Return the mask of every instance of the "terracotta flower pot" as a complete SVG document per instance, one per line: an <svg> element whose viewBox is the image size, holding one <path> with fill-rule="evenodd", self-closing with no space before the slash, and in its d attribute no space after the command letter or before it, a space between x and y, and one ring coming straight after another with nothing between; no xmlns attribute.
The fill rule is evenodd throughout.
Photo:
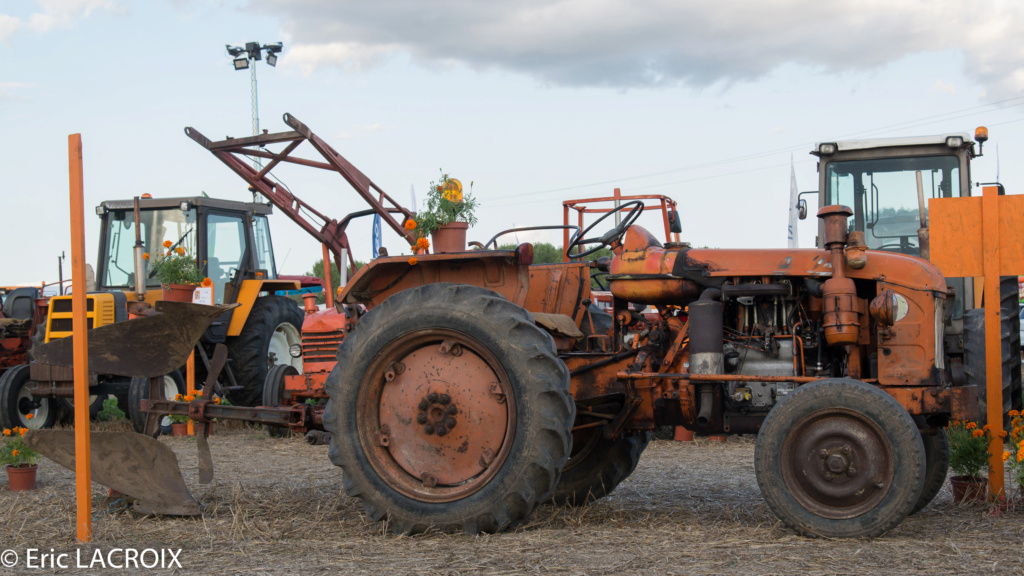
<svg viewBox="0 0 1024 576"><path fill-rule="evenodd" d="M462 252L466 250L466 235L468 227L468 223L464 222L453 222L439 228L431 234L432 238L432 246L434 253Z"/></svg>
<svg viewBox="0 0 1024 576"><path fill-rule="evenodd" d="M988 483L987 479L979 477L965 476L955 476L950 478L951 489L954 503L984 502L986 500Z"/></svg>
<svg viewBox="0 0 1024 576"><path fill-rule="evenodd" d="M674 440L679 441L686 442L693 441L694 435L692 431L682 426L676 426L674 430Z"/></svg>
<svg viewBox="0 0 1024 576"><path fill-rule="evenodd" d="M176 284L161 284L162 292L162 299L166 301L185 302L191 303L196 286L192 285Z"/></svg>
<svg viewBox="0 0 1024 576"><path fill-rule="evenodd" d="M187 427L187 423L172 423L171 427L172 429L172 436L187 436L188 432Z"/></svg>
<svg viewBox="0 0 1024 576"><path fill-rule="evenodd" d="M36 487L36 476L38 465L21 464L19 465L7 465L6 467L8 474L10 491L15 491L34 490Z"/></svg>

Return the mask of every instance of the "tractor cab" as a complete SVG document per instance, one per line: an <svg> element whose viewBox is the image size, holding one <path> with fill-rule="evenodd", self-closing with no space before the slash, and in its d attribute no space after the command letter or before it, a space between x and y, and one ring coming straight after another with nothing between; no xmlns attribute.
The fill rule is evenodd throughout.
<svg viewBox="0 0 1024 576"><path fill-rule="evenodd" d="M819 184L817 193L820 206L841 205L850 206L854 213L848 222L849 232L862 232L868 249L901 253L928 259L927 199L970 196L971 184L970 161L982 152L981 147L987 139L987 130L982 127L977 130L973 141L967 133L958 133L929 136L858 140L817 143L811 154L818 157ZM973 284L960 278L946 278L956 293L952 316L958 325L964 311L964 302L973 303ZM819 223L818 247L823 248L823 224Z"/></svg>
<svg viewBox="0 0 1024 576"><path fill-rule="evenodd" d="M277 275L267 216L273 211L269 204L249 203L201 197L140 199L139 225L145 255L146 285L155 297L160 287L152 266L155 255L180 247L197 257L203 274L212 280L214 287L214 303L220 304L233 301L230 285L240 273L245 278L276 279ZM102 291L133 291L135 284L133 254L136 235L132 200L102 202L95 210L102 221L95 289Z"/></svg>
<svg viewBox="0 0 1024 576"><path fill-rule="evenodd" d="M974 143L966 133L921 137L860 140L818 144L812 154L819 156L819 206L844 205L852 207L855 213L849 222L850 231L864 232L867 248L920 256L921 249L918 230L927 227L927 199L970 196L970 160L975 156Z"/></svg>

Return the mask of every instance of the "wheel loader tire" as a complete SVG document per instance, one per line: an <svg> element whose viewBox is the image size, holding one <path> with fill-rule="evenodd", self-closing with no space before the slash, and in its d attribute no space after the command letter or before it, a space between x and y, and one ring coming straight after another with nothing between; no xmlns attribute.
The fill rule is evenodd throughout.
<svg viewBox="0 0 1024 576"><path fill-rule="evenodd" d="M141 401L150 399L149 392L149 378L133 378L130 384L128 398L128 416L135 431L139 433L144 433L148 414L141 409ZM164 396L160 399L173 400L177 394L185 394L186 386L183 376L176 370L171 373L163 376L163 385ZM165 416L161 422L161 427L170 426L169 418Z"/></svg>
<svg viewBox="0 0 1024 576"><path fill-rule="evenodd" d="M289 346L300 343L300 332L304 316L297 304L287 298L279 296L265 296L257 298L239 336L227 338L226 343L237 383L243 389L228 392L229 401L234 405L255 406L261 402L264 384L271 368L278 364L289 364L301 370L301 358L292 358L289 353Z"/></svg>
<svg viewBox="0 0 1024 576"><path fill-rule="evenodd" d="M397 533L419 533L429 531L497 532L528 517L537 505L550 497L571 449L571 432L576 409L570 396L568 370L557 357L553 338L535 325L530 313L490 291L474 286L435 283L399 292L363 316L338 350L338 362L325 383L330 397L322 419L332 438L328 455L342 469L343 488L349 496L361 499L367 516L374 521L387 519L387 530Z"/></svg>
<svg viewBox="0 0 1024 576"><path fill-rule="evenodd" d="M58 423L69 425L73 425L75 416L73 398L61 398L58 410ZM102 409L103 402L108 397L90 394L89 399L89 416L90 420L95 420Z"/></svg>
<svg viewBox="0 0 1024 576"><path fill-rule="evenodd" d="M30 390L30 370L29 365L23 364L7 369L0 378L0 428L9 429L17 427L33 428L51 428L58 420L62 400L50 398L32 398Z"/></svg>
<svg viewBox="0 0 1024 576"><path fill-rule="evenodd" d="M1003 427L1007 428L1009 424L1008 412L1013 409L1022 410L1022 401L1020 325L1017 282L1016 277L1005 277L1000 284L1001 308L1000 314L1001 327L1002 400L1004 418ZM982 422L987 422L987 410L984 308L965 311L964 318L964 347L965 351L964 364L967 384L977 386L980 413Z"/></svg>
<svg viewBox="0 0 1024 576"><path fill-rule="evenodd" d="M764 421L755 445L755 472L759 486L770 508L786 524L803 535L833 538L874 537L891 530L906 518L920 499L926 478L926 455L921 435L911 416L889 395L863 382L847 379L824 379L800 387L775 406Z"/></svg>
<svg viewBox="0 0 1024 576"><path fill-rule="evenodd" d="M650 432L644 432L638 435L605 439L600 428L589 428L573 435L573 451L561 473L559 482L551 498L556 505L580 506L607 496L634 471L641 455L648 445L651 437ZM590 432L585 437L581 432Z"/></svg>
<svg viewBox="0 0 1024 576"><path fill-rule="evenodd" d="M287 405L290 394L286 393L284 380L285 376L297 375L298 371L293 366L284 364L278 364L271 369L263 388L262 399L262 405L267 406L276 406ZM265 425L268 434L273 437L284 437L290 435L290 429L283 426Z"/></svg>
<svg viewBox="0 0 1024 576"><path fill-rule="evenodd" d="M948 438L944 430L940 429L936 433L922 434L922 439L925 451L926 463L926 472L924 485L920 496L911 514L915 514L929 504L941 490L946 480L949 468L950 452Z"/></svg>

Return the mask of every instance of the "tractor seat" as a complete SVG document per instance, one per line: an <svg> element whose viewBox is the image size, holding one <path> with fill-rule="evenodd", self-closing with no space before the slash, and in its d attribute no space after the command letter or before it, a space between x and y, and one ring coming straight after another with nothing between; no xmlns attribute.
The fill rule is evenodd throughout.
<svg viewBox="0 0 1024 576"><path fill-rule="evenodd" d="M32 318L35 305L35 301L39 295L38 289L34 287L22 287L14 290L9 293L6 298L3 305L3 315L8 318L27 320Z"/></svg>

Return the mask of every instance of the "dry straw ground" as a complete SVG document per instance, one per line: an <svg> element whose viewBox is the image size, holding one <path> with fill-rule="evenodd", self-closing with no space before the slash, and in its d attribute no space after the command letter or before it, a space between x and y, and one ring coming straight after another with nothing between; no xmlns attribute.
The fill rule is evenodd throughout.
<svg viewBox="0 0 1024 576"><path fill-rule="evenodd" d="M205 517L192 519L158 518L95 511L95 541L82 549L181 547L182 574L422 574L427 575L572 574L1024 574L1024 505L993 516L985 505L956 506L945 489L933 504L884 537L872 540L819 540L799 537L780 524L762 500L752 471L753 439L730 439L728 443L654 441L646 451L635 474L611 496L588 507L573 509L542 506L525 526L496 536L434 535L411 537L385 535L381 524L366 521L359 503L340 493L340 473L327 459L325 446L308 446L300 438L274 439L257 429L237 427L219 431L211 440L217 477L213 485L197 485L194 439L163 439L177 454L190 489L206 508ZM0 486L0 548L22 550L28 547L74 551L74 474L44 460L39 468L39 490L15 494ZM97 503L106 493L96 485L94 495Z"/></svg>

